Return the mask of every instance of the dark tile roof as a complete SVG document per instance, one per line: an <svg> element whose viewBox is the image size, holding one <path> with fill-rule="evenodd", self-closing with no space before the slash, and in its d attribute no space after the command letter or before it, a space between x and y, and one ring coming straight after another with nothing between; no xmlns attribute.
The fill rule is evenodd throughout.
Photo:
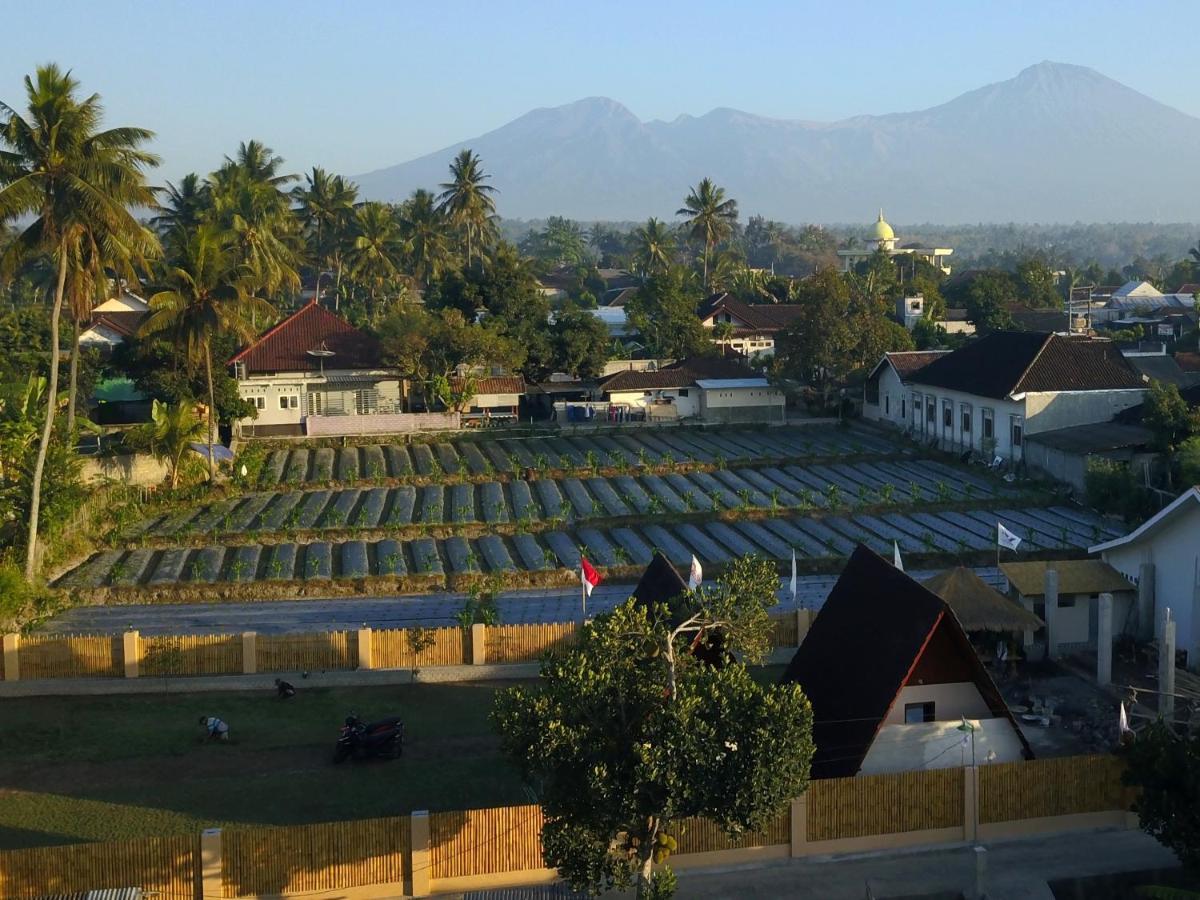
<svg viewBox="0 0 1200 900"><path fill-rule="evenodd" d="M747 304L726 293L720 293L709 297L698 309L698 316L704 320L721 311L728 312L751 328L758 332L776 332L784 330L795 320L802 310L802 306L798 304Z"/></svg>
<svg viewBox="0 0 1200 900"><path fill-rule="evenodd" d="M1033 309L1020 304L1008 304L1007 310L1015 325L1021 330L1033 332L1048 332L1065 331L1067 327L1067 320L1064 312L1053 310Z"/></svg>
<svg viewBox="0 0 1200 900"><path fill-rule="evenodd" d="M636 293L636 288L632 287L627 287L605 291L603 305L613 307L624 307L628 302Z"/></svg>
<svg viewBox="0 0 1200 900"><path fill-rule="evenodd" d="M524 394L526 390L526 385L522 376L489 376L475 378L475 390L477 395L490 394ZM451 379L452 386L455 391L461 390L462 384L462 379L456 377Z"/></svg>
<svg viewBox="0 0 1200 900"><path fill-rule="evenodd" d="M998 399L1027 392L1082 391L1145 388L1143 378L1112 342L1084 337L1032 332L998 331L981 338L930 363L912 377L912 382Z"/></svg>
<svg viewBox="0 0 1200 900"><path fill-rule="evenodd" d="M885 356L902 380L907 379L914 374L935 360L945 355L951 351L941 350L931 351L912 351L888 352Z"/></svg>
<svg viewBox="0 0 1200 900"><path fill-rule="evenodd" d="M125 311L99 312L92 314L90 327L106 326L120 335L127 337L134 335L143 322L148 316L148 311Z"/></svg>
<svg viewBox="0 0 1200 900"><path fill-rule="evenodd" d="M379 368L381 364L378 341L315 302L310 302L275 326L232 358L229 363L244 363L248 373L306 371L328 369ZM322 358L308 352L315 350L329 350L333 355Z"/></svg>
<svg viewBox="0 0 1200 900"><path fill-rule="evenodd" d="M1194 294L1200 293L1200 283L1185 283L1180 285L1175 293Z"/></svg>
<svg viewBox="0 0 1200 900"><path fill-rule="evenodd" d="M799 683L812 705L814 718L813 737L816 748L811 774L817 778L856 776L885 718L935 635L957 655L958 661L972 672L974 682L994 715L1012 718L999 693L970 644L960 624L939 596L861 544L856 548L780 681Z"/></svg>
<svg viewBox="0 0 1200 900"><path fill-rule="evenodd" d="M606 393L686 387L693 385L698 379L729 379L754 377L758 374L742 364L730 359L713 356L690 357L657 371L633 371L627 370L615 373L600 382L601 389Z"/></svg>
<svg viewBox="0 0 1200 900"><path fill-rule="evenodd" d="M1174 357L1166 355L1160 356L1136 356L1130 357L1130 361L1140 373L1154 380L1174 384L1182 388L1200 383L1200 372L1193 372L1185 371Z"/></svg>

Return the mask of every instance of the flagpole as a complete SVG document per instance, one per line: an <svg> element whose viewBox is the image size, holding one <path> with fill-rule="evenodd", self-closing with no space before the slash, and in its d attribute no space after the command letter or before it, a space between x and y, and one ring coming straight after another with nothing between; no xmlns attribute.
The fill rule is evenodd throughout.
<svg viewBox="0 0 1200 900"><path fill-rule="evenodd" d="M581 595L582 617L582 621L586 621L586 602L587 598L586 581L586 577L581 564Z"/></svg>

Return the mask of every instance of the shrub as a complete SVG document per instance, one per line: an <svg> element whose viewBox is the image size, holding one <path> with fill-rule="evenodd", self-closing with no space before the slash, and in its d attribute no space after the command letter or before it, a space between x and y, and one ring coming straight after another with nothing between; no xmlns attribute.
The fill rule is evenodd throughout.
<svg viewBox="0 0 1200 900"><path fill-rule="evenodd" d="M1085 479L1086 494L1089 505L1102 512L1120 515L1130 522L1146 518L1156 510L1153 493L1139 482L1136 476L1126 464L1102 459L1094 459L1089 461Z"/></svg>

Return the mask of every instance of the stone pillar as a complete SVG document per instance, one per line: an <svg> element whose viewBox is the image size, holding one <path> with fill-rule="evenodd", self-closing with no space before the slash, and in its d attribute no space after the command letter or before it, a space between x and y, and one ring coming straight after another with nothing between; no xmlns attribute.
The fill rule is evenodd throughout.
<svg viewBox="0 0 1200 900"><path fill-rule="evenodd" d="M1027 656L1034 643L1034 636L1035 632L1033 628L1027 628L1022 631L1023 639L1023 646L1026 652ZM1020 596L1019 602L1021 606L1029 612L1034 614L1034 607L1033 600L1024 596Z"/></svg>
<svg viewBox="0 0 1200 900"><path fill-rule="evenodd" d="M794 858L804 855L807 838L807 802L806 795L792 799L790 809L790 856Z"/></svg>
<svg viewBox="0 0 1200 900"><path fill-rule="evenodd" d="M1165 608L1159 647L1159 712L1161 719L1172 720L1175 710L1175 666L1176 622L1170 618L1170 608Z"/></svg>
<svg viewBox="0 0 1200 900"><path fill-rule="evenodd" d="M206 898L218 898L223 896L223 865L222 830L214 828L202 831L200 841L202 887L202 896Z"/></svg>
<svg viewBox="0 0 1200 900"><path fill-rule="evenodd" d="M1138 621L1138 639L1144 641L1150 640L1154 636L1155 626L1156 578L1156 568L1154 563L1142 563L1139 568L1139 579L1137 589Z"/></svg>
<svg viewBox="0 0 1200 900"><path fill-rule="evenodd" d="M976 841L978 829L978 793L979 771L976 766L963 767L964 790L963 841Z"/></svg>
<svg viewBox="0 0 1200 900"><path fill-rule="evenodd" d="M257 673L256 632L242 632L242 668L243 674L253 675Z"/></svg>
<svg viewBox="0 0 1200 900"><path fill-rule="evenodd" d="M3 635L3 670L4 680L14 682L20 680L19 650L20 644L20 635L16 633Z"/></svg>
<svg viewBox="0 0 1200 900"><path fill-rule="evenodd" d="M1059 655L1057 630L1058 598L1058 572L1053 569L1046 569L1044 581L1044 605L1047 641L1047 659L1057 659Z"/></svg>
<svg viewBox="0 0 1200 900"><path fill-rule="evenodd" d="M973 848L975 867L975 880L973 896L974 900L984 900L987 896L987 849L981 845Z"/></svg>
<svg viewBox="0 0 1200 900"><path fill-rule="evenodd" d="M429 811L413 811L410 817L410 845L411 849L412 897L427 897L431 895L432 869Z"/></svg>
<svg viewBox="0 0 1200 900"><path fill-rule="evenodd" d="M372 628L365 627L358 629L357 638L358 660L358 668L361 670L370 670L374 668L373 653Z"/></svg>
<svg viewBox="0 0 1200 900"><path fill-rule="evenodd" d="M123 633L123 650L124 672L126 678L138 678L142 653L142 648L139 631L134 630Z"/></svg>
<svg viewBox="0 0 1200 900"><path fill-rule="evenodd" d="M1100 593L1097 608L1098 613L1097 628L1097 684L1102 685L1111 684L1113 639L1113 597L1111 593Z"/></svg>
<svg viewBox="0 0 1200 900"><path fill-rule="evenodd" d="M472 623L470 633L471 664L475 666L485 665L486 661L487 624L483 623Z"/></svg>

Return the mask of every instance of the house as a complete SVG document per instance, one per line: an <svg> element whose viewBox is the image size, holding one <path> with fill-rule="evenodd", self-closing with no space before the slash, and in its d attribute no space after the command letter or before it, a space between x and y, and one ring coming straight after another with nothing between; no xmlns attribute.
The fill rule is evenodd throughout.
<svg viewBox="0 0 1200 900"><path fill-rule="evenodd" d="M151 312L147 300L123 288L113 297L104 301L93 309L89 326L80 333L79 342L82 349L93 348L106 355L134 335Z"/></svg>
<svg viewBox="0 0 1200 900"><path fill-rule="evenodd" d="M522 376L476 376L473 382L474 394L468 402L465 411L464 419L484 417L486 418L515 420L519 412L519 404L528 389ZM462 392L464 385L464 378L460 377L451 378L451 388L456 393Z"/></svg>
<svg viewBox="0 0 1200 900"><path fill-rule="evenodd" d="M245 419L240 423L243 434L255 436L331 433L317 420L326 420L336 433L343 433L335 419L402 413L401 381L396 371L381 364L379 342L312 300L249 344L230 360L240 397L256 405L258 419Z"/></svg>
<svg viewBox="0 0 1200 900"><path fill-rule="evenodd" d="M1116 569L1102 560L1085 559L1078 560L1003 562L1000 567L1008 581L1010 596L1043 621L1058 650L1095 649L1097 644L1098 603L1102 592L1113 596L1113 635L1134 634L1136 630L1136 586ZM1057 573L1057 596L1051 609L1046 598L1046 574L1049 569ZM1032 646L1038 634L1026 631L1026 647ZM1047 636L1043 631L1040 635L1044 641Z"/></svg>
<svg viewBox="0 0 1200 900"><path fill-rule="evenodd" d="M799 684L813 707L815 753L811 769L814 779L959 766L985 761L1008 762L1032 757L1032 751L955 615L941 597L861 544L852 555L780 681Z"/></svg>
<svg viewBox="0 0 1200 900"><path fill-rule="evenodd" d="M1091 547L1089 552L1100 554L1102 560L1139 587L1139 606L1138 627L1139 637L1146 639L1156 633L1165 609L1169 608L1176 623L1177 648L1184 656L1184 664L1194 670L1200 662L1200 486L1190 488L1165 508L1125 536Z"/></svg>
<svg viewBox="0 0 1200 900"><path fill-rule="evenodd" d="M934 350L930 351L902 351L885 353L881 360L869 374L865 383L863 415L867 419L888 422L905 430L909 419L909 380L919 369L951 351Z"/></svg>
<svg viewBox="0 0 1200 900"><path fill-rule="evenodd" d="M926 247L916 243L900 244L892 227L884 220L882 208L877 220L857 245L837 250L843 272L851 271L858 263L868 260L877 252L882 251L891 257L908 256L921 259L936 267L947 276L952 272L947 258L953 253L953 249Z"/></svg>
<svg viewBox="0 0 1200 900"><path fill-rule="evenodd" d="M903 380L909 395L897 413L894 396L895 384L889 379L884 390L884 371L877 365L877 389L872 389L872 378L868 378L864 415L899 426L918 439L950 451L973 450L1015 462L1023 460L1025 437L1040 432L1110 420L1118 411L1141 402L1148 383L1110 341L1078 336L1008 331L996 331L922 365Z"/></svg>
<svg viewBox="0 0 1200 900"><path fill-rule="evenodd" d="M731 328L730 337L715 341L720 345L731 349L749 358L773 356L777 337L788 328L801 312L803 306L796 304L747 304L726 293L720 293L712 296L699 307L697 313L703 326L710 329L720 325L727 325Z"/></svg>
<svg viewBox="0 0 1200 900"><path fill-rule="evenodd" d="M685 359L655 371L621 371L602 380L598 389L610 406L625 408L632 417L658 421L696 418L709 422L782 422L786 419L785 406L786 398L781 390L740 363L714 356Z"/></svg>

